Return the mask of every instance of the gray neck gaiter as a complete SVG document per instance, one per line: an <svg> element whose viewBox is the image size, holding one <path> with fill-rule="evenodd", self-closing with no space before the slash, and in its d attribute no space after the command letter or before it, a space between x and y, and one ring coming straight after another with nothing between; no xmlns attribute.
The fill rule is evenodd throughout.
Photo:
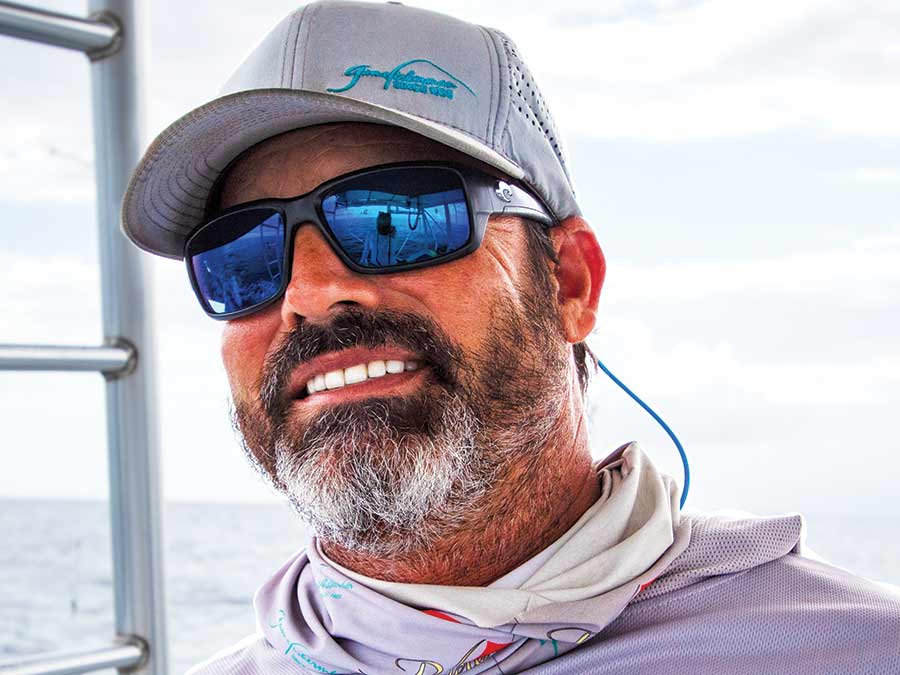
<svg viewBox="0 0 900 675"><path fill-rule="evenodd" d="M325 557L315 536L306 549L293 556L257 593L254 601L259 627L273 647L305 669L322 673L408 673L419 675L522 671L583 644L616 618L636 594L654 580L689 544L689 528L681 525L676 481L660 473L635 443L624 446L596 467L602 495L562 537L532 558L486 587L445 586L395 583L370 578L344 568Z"/></svg>

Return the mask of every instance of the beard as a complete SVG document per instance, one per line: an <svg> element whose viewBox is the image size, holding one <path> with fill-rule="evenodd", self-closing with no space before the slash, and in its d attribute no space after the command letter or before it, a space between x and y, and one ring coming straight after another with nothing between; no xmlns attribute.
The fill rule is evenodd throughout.
<svg viewBox="0 0 900 675"><path fill-rule="evenodd" d="M248 458L323 540L355 552L390 558L423 550L487 517L498 517L498 486L514 472L519 480L540 475L548 444L567 404L569 365L558 319L533 287L519 293L519 305L510 300L493 305L490 331L479 350L467 355L432 321L413 314L348 306L326 327L300 321L265 362L258 401L234 401L233 420ZM299 365L321 354L358 346L374 348L388 345L405 347L419 354L420 368L428 369L422 385L414 394L357 399L328 407L307 422L290 413L293 402L284 395L290 373Z"/></svg>

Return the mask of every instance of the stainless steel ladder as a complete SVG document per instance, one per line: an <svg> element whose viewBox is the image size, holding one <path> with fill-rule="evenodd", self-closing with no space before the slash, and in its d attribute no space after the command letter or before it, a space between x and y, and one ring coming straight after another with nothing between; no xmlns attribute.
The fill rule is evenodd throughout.
<svg viewBox="0 0 900 675"><path fill-rule="evenodd" d="M132 0L90 0L87 19L7 2L0 2L0 34L79 51L90 59L104 343L100 346L0 345L0 370L99 371L106 379L106 411L116 636L98 648L45 654L0 664L0 675L22 675L80 673L116 667L121 672L163 675L167 670L161 524L161 502L156 403L154 350L148 272L144 257L119 230L120 205L130 173L136 165L142 150L142 121L146 105L141 85L142 29L145 23L139 13L147 4Z"/></svg>

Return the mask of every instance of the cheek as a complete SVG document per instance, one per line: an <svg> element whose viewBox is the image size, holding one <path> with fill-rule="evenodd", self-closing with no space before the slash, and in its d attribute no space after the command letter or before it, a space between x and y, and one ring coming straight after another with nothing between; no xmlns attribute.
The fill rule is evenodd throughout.
<svg viewBox="0 0 900 675"><path fill-rule="evenodd" d="M222 333L221 356L235 401L254 401L258 394L258 385L266 353L271 341L273 330L263 316L249 318L227 322Z"/></svg>
<svg viewBox="0 0 900 675"><path fill-rule="evenodd" d="M415 302L409 309L414 312L421 312L431 317L452 341L468 352L478 349L483 343L490 324L492 300L505 291L499 287L497 276L488 272L476 253L438 267L395 276L392 282L393 289L403 296L414 298Z"/></svg>

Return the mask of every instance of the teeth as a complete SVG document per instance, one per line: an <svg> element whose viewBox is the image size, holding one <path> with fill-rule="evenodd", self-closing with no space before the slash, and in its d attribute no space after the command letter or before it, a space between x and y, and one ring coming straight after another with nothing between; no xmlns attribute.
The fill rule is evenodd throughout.
<svg viewBox="0 0 900 675"><path fill-rule="evenodd" d="M344 370L336 370L325 373L325 387L328 389L334 389L345 385Z"/></svg>
<svg viewBox="0 0 900 675"><path fill-rule="evenodd" d="M306 383L307 394L313 394L327 389L329 390L364 381L370 378L382 377L386 374L395 374L418 369L420 365L418 361L382 360L376 360L368 363L359 364L340 370L336 370L317 375Z"/></svg>
<svg viewBox="0 0 900 675"><path fill-rule="evenodd" d="M344 369L344 380L345 384L351 384L365 381L368 377L366 364L360 364Z"/></svg>
<svg viewBox="0 0 900 675"><path fill-rule="evenodd" d="M371 361L367 366L367 371L368 377L380 377L386 375L386 370L385 363L383 360Z"/></svg>

